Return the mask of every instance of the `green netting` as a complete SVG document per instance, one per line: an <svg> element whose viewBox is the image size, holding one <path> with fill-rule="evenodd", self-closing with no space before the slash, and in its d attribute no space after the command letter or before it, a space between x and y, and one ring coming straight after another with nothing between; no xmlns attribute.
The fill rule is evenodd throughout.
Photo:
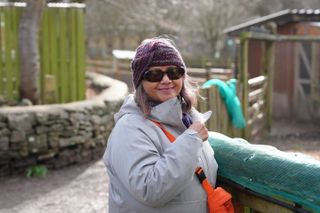
<svg viewBox="0 0 320 213"><path fill-rule="evenodd" d="M218 133L210 132L209 142L215 151L215 156L219 165L218 174L263 195L274 197L294 202L301 205L306 208L316 212L320 212L320 162L307 156L300 154L282 152L272 146L258 145L253 145L242 139L237 138L233 139Z"/></svg>

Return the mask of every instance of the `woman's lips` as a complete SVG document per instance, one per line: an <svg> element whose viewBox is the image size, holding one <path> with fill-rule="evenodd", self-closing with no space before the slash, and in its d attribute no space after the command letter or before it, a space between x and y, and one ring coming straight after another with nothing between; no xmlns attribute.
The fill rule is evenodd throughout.
<svg viewBox="0 0 320 213"><path fill-rule="evenodd" d="M158 90L161 92L166 93L170 93L173 89L173 87L170 87L166 88L159 88Z"/></svg>

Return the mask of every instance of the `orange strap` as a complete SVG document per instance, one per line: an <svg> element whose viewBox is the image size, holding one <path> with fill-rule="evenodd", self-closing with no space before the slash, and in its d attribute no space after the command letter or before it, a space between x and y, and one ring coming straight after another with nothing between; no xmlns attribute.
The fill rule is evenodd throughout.
<svg viewBox="0 0 320 213"><path fill-rule="evenodd" d="M218 186L215 190L212 186L208 181L206 176L202 168L198 167L195 172L202 186L206 192L207 194L209 213L234 213L234 210L233 205L231 200L232 198L231 194L226 191L222 188ZM154 120L149 120L151 121L157 125L162 130L172 144L174 142L176 138L168 131L161 125L161 123Z"/></svg>
<svg viewBox="0 0 320 213"><path fill-rule="evenodd" d="M174 142L176 138L162 126L160 122L153 120L149 120L156 124L160 129L161 127L161 129L167 137L172 144Z"/></svg>

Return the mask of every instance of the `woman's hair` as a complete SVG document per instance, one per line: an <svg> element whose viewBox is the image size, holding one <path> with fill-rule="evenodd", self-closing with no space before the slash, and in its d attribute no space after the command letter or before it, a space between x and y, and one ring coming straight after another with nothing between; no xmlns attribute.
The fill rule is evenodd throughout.
<svg viewBox="0 0 320 213"><path fill-rule="evenodd" d="M185 73L183 85L179 95L178 98L180 100L183 112L188 112L190 111L192 107L197 105L198 89L197 83L189 76ZM139 84L134 93L135 101L142 111L144 115L146 115L150 114L152 107L152 101L147 94L144 89L142 84Z"/></svg>

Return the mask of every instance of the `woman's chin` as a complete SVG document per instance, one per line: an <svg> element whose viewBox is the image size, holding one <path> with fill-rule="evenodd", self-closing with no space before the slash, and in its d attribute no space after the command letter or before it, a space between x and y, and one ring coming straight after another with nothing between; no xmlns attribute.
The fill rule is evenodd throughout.
<svg viewBox="0 0 320 213"><path fill-rule="evenodd" d="M160 101L162 102L166 101L175 97L175 95L173 94L162 94L158 96Z"/></svg>

